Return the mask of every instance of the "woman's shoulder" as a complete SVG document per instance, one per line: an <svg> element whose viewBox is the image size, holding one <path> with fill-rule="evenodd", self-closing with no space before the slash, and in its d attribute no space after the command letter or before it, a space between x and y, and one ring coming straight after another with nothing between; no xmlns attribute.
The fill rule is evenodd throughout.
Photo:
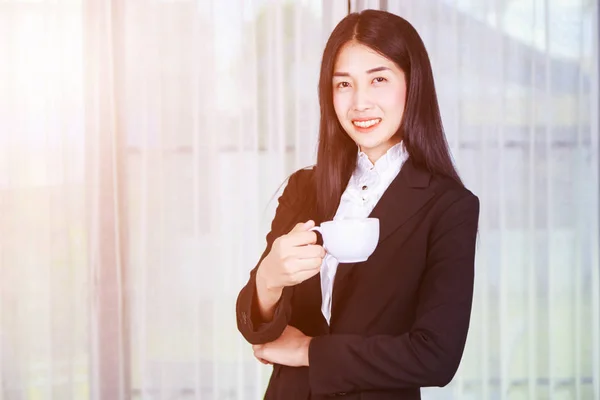
<svg viewBox="0 0 600 400"><path fill-rule="evenodd" d="M314 172L313 167L308 166L297 170L290 175L281 185L285 185L281 198L289 204L296 204L300 202L306 201L313 196L312 195L314 184L313 176Z"/></svg>
<svg viewBox="0 0 600 400"><path fill-rule="evenodd" d="M293 173L292 174L290 178L295 177L295 179L302 180L309 180L312 176L314 172L314 165L310 165L299 169L297 170Z"/></svg>
<svg viewBox="0 0 600 400"><path fill-rule="evenodd" d="M280 204L285 204L287 209L292 211L296 217L298 213L305 212L309 212L314 205L315 201L314 181L313 179L314 171L312 167L306 167L295 171L291 174L287 180L287 183L279 200Z"/></svg>
<svg viewBox="0 0 600 400"><path fill-rule="evenodd" d="M479 198L461 182L456 180L451 177L438 175L432 175L430 186L434 193L429 211L428 216L433 223L432 229L440 231L446 231L453 227L458 226L468 221L477 221L480 213L480 205Z"/></svg>
<svg viewBox="0 0 600 400"><path fill-rule="evenodd" d="M303 191L308 190L313 180L314 170L314 166L308 166L297 170L289 176L287 187L294 191Z"/></svg>
<svg viewBox="0 0 600 400"><path fill-rule="evenodd" d="M444 207L444 205L449 206L454 203L460 201L476 204L479 204L479 199L476 194L475 194L462 183L457 181L451 177L439 175L432 175L432 186L436 194L440 206Z"/></svg>

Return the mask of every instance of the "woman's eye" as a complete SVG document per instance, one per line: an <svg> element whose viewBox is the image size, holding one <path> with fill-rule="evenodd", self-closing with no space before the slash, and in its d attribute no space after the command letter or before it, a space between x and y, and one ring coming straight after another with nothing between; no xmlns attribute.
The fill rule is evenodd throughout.
<svg viewBox="0 0 600 400"><path fill-rule="evenodd" d="M374 78L373 82L380 83L387 81L385 78L381 77L377 77L375 78Z"/></svg>
<svg viewBox="0 0 600 400"><path fill-rule="evenodd" d="M341 82L337 84L337 87L340 88L345 88L350 86L349 83L350 82Z"/></svg>

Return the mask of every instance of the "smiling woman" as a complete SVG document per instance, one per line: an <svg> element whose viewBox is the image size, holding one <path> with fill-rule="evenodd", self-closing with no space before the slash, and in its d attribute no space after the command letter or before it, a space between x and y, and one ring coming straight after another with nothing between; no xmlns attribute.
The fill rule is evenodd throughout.
<svg viewBox="0 0 600 400"><path fill-rule="evenodd" d="M432 291L459 290L448 279L469 276L469 260L457 263L452 275L441 263L442 246L458 257L467 241L447 243L445 225L473 225L460 201L430 220L419 218L454 181L415 165L421 146L417 129L437 124L437 107L431 98L423 49L408 29L365 29L368 13L349 17L323 61L320 154L315 169L298 171L289 181L268 238L269 256L261 260L256 279L257 302L236 315L245 335L258 346L255 353L275 366L261 365L236 327L232 307L265 246L262 235L276 210L264 208L274 188L292 171L315 162L320 112L315 90L325 40L350 7L386 7L411 22L423 40L431 61L446 135L462 181L481 199L475 291L468 338L458 373L447 387L421 389L422 399L600 399L600 270L598 260L598 0L364 0L340 1L318 0L0 0L0 399L261 399L272 373L269 397L293 398L296 393L347 393L347 397L375 398L426 384L443 384L451 367L447 350L465 320L449 322L444 302L426 301ZM381 242L367 263L339 264L317 244L296 245L315 238L307 229L325 218L362 218L370 212L381 220ZM404 73L405 106L396 111L383 94L395 84L390 65ZM357 139L393 135L388 151L375 155ZM340 63L362 48L373 62ZM288 270L275 277L282 255L288 254ZM456 296L446 293L456 303L467 303L468 289ZM277 307L267 307L288 277ZM390 40L366 42L372 32ZM440 129L424 130L431 141ZM401 111L399 129L390 129ZM405 389L374 389L395 384ZM413 117L426 113L423 125Z"/></svg>
<svg viewBox="0 0 600 400"><path fill-rule="evenodd" d="M348 15L336 26L327 43L322 60L319 88L321 115L317 164L311 169L300 170L293 174L280 200L263 255L237 299L237 325L261 362L275 365L266 394L267 399L318 399L332 395L345 395L352 399L420 399L420 387L448 385L460 364L469 325L473 291L475 246L480 200L464 187L453 165L443 131L428 55L418 33L405 19L383 11L368 10ZM342 264L320 244L311 228L326 221L368 217L380 219L378 246L366 261Z"/></svg>

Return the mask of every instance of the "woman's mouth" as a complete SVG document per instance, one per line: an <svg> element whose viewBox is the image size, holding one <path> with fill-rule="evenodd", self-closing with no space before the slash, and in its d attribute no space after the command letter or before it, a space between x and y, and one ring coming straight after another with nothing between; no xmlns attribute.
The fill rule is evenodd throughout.
<svg viewBox="0 0 600 400"><path fill-rule="evenodd" d="M381 118L374 118L372 119L352 120L352 123L357 130L361 132L367 132L372 130L376 128L381 121Z"/></svg>

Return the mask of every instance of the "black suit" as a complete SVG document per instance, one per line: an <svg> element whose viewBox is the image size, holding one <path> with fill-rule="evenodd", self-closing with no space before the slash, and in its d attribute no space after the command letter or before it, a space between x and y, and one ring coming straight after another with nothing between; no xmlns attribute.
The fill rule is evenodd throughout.
<svg viewBox="0 0 600 400"><path fill-rule="evenodd" d="M257 314L255 292L255 268L237 300L238 329L251 344L269 343L278 338L288 323L314 338L309 347L309 367L298 368L275 365L266 394L266 399L318 399L341 395L345 399L420 399L420 387L445 385L451 381L459 365L468 331L473 292L475 247L480 203L477 197L451 179L435 175L415 166L409 159L382 197L370 216L380 218L380 237L378 247L366 262L351 264L340 264L336 274L333 293L331 323L330 328L321 313L320 274L294 287L286 287L271 322L262 325ZM302 194L312 190L311 170L304 169L294 173L281 197L261 261L268 253L275 238L287 233L296 223L315 218L300 198Z"/></svg>

